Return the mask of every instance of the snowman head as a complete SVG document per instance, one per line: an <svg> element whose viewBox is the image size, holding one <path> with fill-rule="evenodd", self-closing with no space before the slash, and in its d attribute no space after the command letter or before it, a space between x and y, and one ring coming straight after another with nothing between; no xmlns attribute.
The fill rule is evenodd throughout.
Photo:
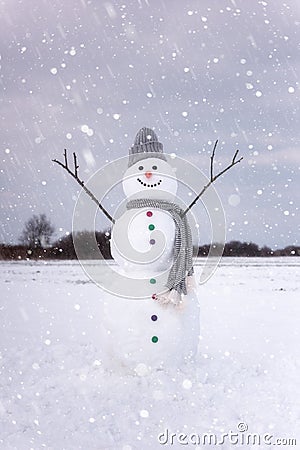
<svg viewBox="0 0 300 450"><path fill-rule="evenodd" d="M135 199L139 198L156 199L173 201L177 191L177 180L173 168L165 161L156 157L149 157L150 155L148 157L137 162L128 168L124 175L122 183L124 192L127 198Z"/></svg>
<svg viewBox="0 0 300 450"><path fill-rule="evenodd" d="M129 156L129 167L124 176L123 183L123 189L126 197L137 198L143 198L167 200L172 201L176 195L177 189L177 181L172 167L168 164L167 159L163 152L163 145L158 140L156 133L151 128L143 127L138 131L133 145L130 149Z"/></svg>

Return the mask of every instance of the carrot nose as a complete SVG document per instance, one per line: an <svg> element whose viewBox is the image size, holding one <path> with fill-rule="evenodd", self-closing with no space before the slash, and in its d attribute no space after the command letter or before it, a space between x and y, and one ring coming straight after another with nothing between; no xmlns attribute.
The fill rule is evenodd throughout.
<svg viewBox="0 0 300 450"><path fill-rule="evenodd" d="M148 179L151 178L152 174L153 173L148 171L144 173L146 174L145 175Z"/></svg>

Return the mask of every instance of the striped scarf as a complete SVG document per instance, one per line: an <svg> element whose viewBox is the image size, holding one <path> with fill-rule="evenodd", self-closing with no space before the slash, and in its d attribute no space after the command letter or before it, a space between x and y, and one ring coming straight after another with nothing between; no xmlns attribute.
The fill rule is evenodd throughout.
<svg viewBox="0 0 300 450"><path fill-rule="evenodd" d="M183 215L183 209L176 204L165 200L143 199L137 199L135 200L130 200L127 204L127 209L135 209L147 207L161 209L168 212L173 218L175 225L175 238L173 254L173 263L170 269L166 286L170 291L175 290L180 294L187 295L186 276L190 276L194 273L192 260L193 252L192 237L191 230L188 223L186 215Z"/></svg>

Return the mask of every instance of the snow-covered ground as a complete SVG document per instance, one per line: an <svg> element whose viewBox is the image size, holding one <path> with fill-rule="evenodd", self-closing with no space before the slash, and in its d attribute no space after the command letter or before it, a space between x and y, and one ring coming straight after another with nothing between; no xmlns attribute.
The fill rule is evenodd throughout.
<svg viewBox="0 0 300 450"><path fill-rule="evenodd" d="M100 303L106 294L89 280L77 262L1 262L0 339L0 448L24 450L30 449L141 450L147 449L180 448L264 449L274 445L276 438L297 438L297 445L285 445L284 448L300 448L300 258L236 259L225 258L214 275L205 285L199 286L201 332L199 357L195 365L187 365L176 371L155 372L145 376L131 375L104 371L101 365L101 342L99 338L99 327L101 323ZM196 445L196 434L201 438L202 433L215 433L218 438L231 430L239 433L239 443L235 445L227 439L223 445ZM242 444L242 437L250 433L267 434L274 436L260 446ZM177 436L165 443L167 430ZM243 432L241 423L247 424L248 430ZM200 259L195 273L200 271Z"/></svg>

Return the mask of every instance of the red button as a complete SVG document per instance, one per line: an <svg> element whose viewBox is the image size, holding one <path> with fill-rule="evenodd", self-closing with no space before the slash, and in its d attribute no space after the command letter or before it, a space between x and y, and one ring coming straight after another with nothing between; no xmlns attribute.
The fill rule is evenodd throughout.
<svg viewBox="0 0 300 450"><path fill-rule="evenodd" d="M146 213L148 217L150 217L154 214L150 211L149 211Z"/></svg>

